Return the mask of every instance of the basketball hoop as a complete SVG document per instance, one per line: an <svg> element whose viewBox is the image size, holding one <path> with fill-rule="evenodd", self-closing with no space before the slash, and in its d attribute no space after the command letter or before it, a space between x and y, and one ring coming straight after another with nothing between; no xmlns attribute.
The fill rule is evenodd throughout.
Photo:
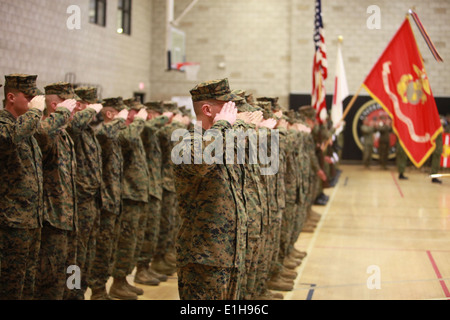
<svg viewBox="0 0 450 320"><path fill-rule="evenodd" d="M192 81L197 81L197 76L200 69L200 63L188 62L184 63L178 63L176 68L178 71L185 72L186 74L186 79Z"/></svg>

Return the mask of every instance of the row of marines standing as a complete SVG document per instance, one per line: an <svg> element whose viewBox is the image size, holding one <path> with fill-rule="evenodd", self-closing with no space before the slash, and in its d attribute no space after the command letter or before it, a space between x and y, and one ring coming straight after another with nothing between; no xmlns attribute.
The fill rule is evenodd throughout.
<svg viewBox="0 0 450 320"><path fill-rule="evenodd" d="M72 84L61 82L45 86L45 93L36 88L36 75L12 74L5 77L5 94L4 109L0 111L0 174L2 178L0 209L0 244L1 250L0 299L40 299L44 300L83 299L89 286L92 290L92 299L136 299L144 291L128 283L126 278L137 267L135 283L154 286L167 280L167 275L175 274L174 245L176 212L174 188L171 177L166 175L170 170L170 133L176 128L189 126L190 116L185 108L178 108L174 102L153 101L143 105L134 99L110 98L98 102L96 88L73 88ZM106 284L111 276L115 279L108 294Z"/></svg>

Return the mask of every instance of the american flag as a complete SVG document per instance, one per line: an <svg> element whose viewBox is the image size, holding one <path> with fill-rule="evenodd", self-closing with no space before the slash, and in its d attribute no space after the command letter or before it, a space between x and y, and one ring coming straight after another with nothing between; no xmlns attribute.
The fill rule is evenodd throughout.
<svg viewBox="0 0 450 320"><path fill-rule="evenodd" d="M313 79L312 102L312 107L316 109L318 122L323 123L326 118L327 113L326 102L326 94L324 82L327 78L328 70L326 48L324 35L321 6L321 0L316 0L315 15L315 30L314 35L315 51L313 67Z"/></svg>

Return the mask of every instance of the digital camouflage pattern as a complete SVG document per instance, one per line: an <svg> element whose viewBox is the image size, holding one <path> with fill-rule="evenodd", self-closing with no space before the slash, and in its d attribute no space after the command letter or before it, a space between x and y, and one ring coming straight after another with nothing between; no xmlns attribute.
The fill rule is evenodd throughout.
<svg viewBox="0 0 450 320"><path fill-rule="evenodd" d="M79 87L74 90L76 95L83 101L88 103L90 104L94 104L98 103L97 92L97 88L93 87Z"/></svg>
<svg viewBox="0 0 450 320"><path fill-rule="evenodd" d="M42 155L38 144L34 136L40 123L42 112L36 109L32 109L16 119L8 110L0 110L0 174L3 182L0 187L0 225L15 228L37 228L42 226L43 216L43 184Z"/></svg>
<svg viewBox="0 0 450 320"><path fill-rule="evenodd" d="M204 101L209 100L230 101L234 101L243 99L231 91L227 77L224 79L216 80L204 82L199 84L194 88L190 91L192 98L193 102Z"/></svg>
<svg viewBox="0 0 450 320"><path fill-rule="evenodd" d="M102 162L102 209L119 216L121 211L122 201L123 164L123 158L121 148L121 144L119 138L121 130L125 129L125 119L117 119L107 123L103 123L97 130L96 135L101 148Z"/></svg>
<svg viewBox="0 0 450 320"><path fill-rule="evenodd" d="M102 207L100 217L99 227L96 239L96 252L92 267L91 276L88 285L94 290L105 288L108 280L112 275L116 249L120 233L120 222L122 210L122 196L123 168L123 159L119 137L120 131L126 128L124 119L117 119L107 123L101 124L97 131L97 138L102 150L102 174L103 178L102 195Z"/></svg>
<svg viewBox="0 0 450 320"><path fill-rule="evenodd" d="M161 200L162 200L162 161L163 163L162 154L162 150L159 139L160 135L159 130L169 122L169 117L161 116L147 121L146 120L144 129L141 135L145 151L149 174L149 194Z"/></svg>
<svg viewBox="0 0 450 320"><path fill-rule="evenodd" d="M122 97L115 97L113 98L107 98L102 101L102 104L104 108L110 107L120 112L121 111L127 108L128 107L124 104L123 99Z"/></svg>
<svg viewBox="0 0 450 320"><path fill-rule="evenodd" d="M96 233L100 218L101 196L102 174L102 161L100 145L95 135L94 129L90 125L97 112L89 107L84 110L75 113L67 129L74 142L77 166L76 180L77 198L77 209L78 225L77 242L75 258L76 264L81 270L82 275L81 282L82 290L72 290L69 296L83 298L87 287L87 281L95 253ZM72 244L71 249L74 249Z"/></svg>
<svg viewBox="0 0 450 320"><path fill-rule="evenodd" d="M249 154L250 148L249 138L246 138L245 145L238 144L238 148L245 147L245 162L243 166L245 179L243 188L245 203L245 209L248 221L247 226L247 248L245 258L245 273L241 287L241 298L249 300L255 296L256 292L256 283L258 262L262 248L263 228L267 228L267 222L264 227L264 217L268 216L267 200L264 187L261 181L261 173L259 164L250 164ZM245 132L248 130L254 130L256 126L245 123L239 119L233 127L237 132Z"/></svg>
<svg viewBox="0 0 450 320"><path fill-rule="evenodd" d="M90 125L96 114L95 110L87 107L85 110L77 112L73 115L73 119L69 124L67 131L70 135L74 143L77 166L77 173L76 177L77 193L78 198L83 198L99 195L102 181L102 167L101 148L95 134L94 130Z"/></svg>
<svg viewBox="0 0 450 320"><path fill-rule="evenodd" d="M164 102L162 101L151 101L144 104L148 111L154 111L160 114L164 113L163 112L163 106Z"/></svg>
<svg viewBox="0 0 450 320"><path fill-rule="evenodd" d="M0 300L31 300L34 298L35 284L35 279L39 257L41 238L41 228L29 229L12 228L0 225L0 260L1 264L0 281Z"/></svg>
<svg viewBox="0 0 450 320"><path fill-rule="evenodd" d="M62 99L65 100L70 99L74 99L78 101L82 101L80 97L79 96L75 94L72 84L65 82L58 82L49 85L44 88L45 90L45 94L48 95L56 95Z"/></svg>
<svg viewBox="0 0 450 320"><path fill-rule="evenodd" d="M131 124L124 129L120 131L119 137L120 139L124 166L123 170L124 177L122 187L122 195L123 199L127 199L147 203L149 195L149 172L144 147L142 140L141 135L145 127L145 120L135 118Z"/></svg>
<svg viewBox="0 0 450 320"><path fill-rule="evenodd" d="M36 86L37 75L15 74L5 75L5 90L10 89L14 89L19 91L23 93L28 96L32 97L45 94Z"/></svg>
<svg viewBox="0 0 450 320"><path fill-rule="evenodd" d="M65 108L60 107L47 118L41 121L41 124L35 135L42 152L43 156L44 190L44 220L54 227L63 230L71 231L76 229L77 222L76 209L76 159L74 145L72 139L64 128L71 117L71 113Z"/></svg>
<svg viewBox="0 0 450 320"><path fill-rule="evenodd" d="M190 264L185 267L178 270L178 284L180 299L185 301L196 300L202 301L227 300L238 300L242 298L240 295L240 284L238 281L242 276L237 268L224 268L205 265L194 264Z"/></svg>
<svg viewBox="0 0 450 320"><path fill-rule="evenodd" d="M178 208L181 219L181 225L178 233L176 245L178 267L184 267L191 263L227 268L243 268L245 259L247 217L245 215L245 208L235 200L239 197L237 193L236 184L240 183L239 177L231 165L209 165L204 163L196 165L182 164L174 166L174 174L179 206ZM193 158L195 145L203 151L207 144L198 145L199 141L193 140L194 129L184 139L191 147ZM212 128L223 132L231 127L227 121L218 121Z"/></svg>

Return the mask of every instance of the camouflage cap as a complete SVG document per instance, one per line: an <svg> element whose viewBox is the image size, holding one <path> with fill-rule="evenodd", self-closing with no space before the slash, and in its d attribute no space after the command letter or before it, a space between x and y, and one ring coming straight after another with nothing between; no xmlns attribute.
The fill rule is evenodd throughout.
<svg viewBox="0 0 450 320"><path fill-rule="evenodd" d="M69 99L74 99L78 101L82 101L82 100L75 92L73 88L72 84L65 82L58 82L46 86L45 89L45 94L48 95L56 95L62 99L66 100Z"/></svg>
<svg viewBox="0 0 450 320"><path fill-rule="evenodd" d="M179 108L180 111L183 116L192 117L191 111L184 106L183 106Z"/></svg>
<svg viewBox="0 0 450 320"><path fill-rule="evenodd" d="M137 99L138 98L131 98L129 99L123 100L123 102L130 110L134 110L138 111L146 107L140 103Z"/></svg>
<svg viewBox="0 0 450 320"><path fill-rule="evenodd" d="M275 117L274 116L271 107L271 103L268 101L258 101L257 104L260 108L262 108L264 118L267 119Z"/></svg>
<svg viewBox="0 0 450 320"><path fill-rule="evenodd" d="M103 100L102 103L103 107L105 108L109 107L114 109L120 112L121 111L127 108L123 101L123 98L121 97L117 97L113 98L108 98Z"/></svg>
<svg viewBox="0 0 450 320"><path fill-rule="evenodd" d="M163 104L163 112L169 112L176 113L180 112L178 108L178 104L177 102L169 101L164 101Z"/></svg>
<svg viewBox="0 0 450 320"><path fill-rule="evenodd" d="M256 104L255 103L255 100L253 94L251 93L248 94L247 95L246 93L245 98L247 102L248 103L252 105Z"/></svg>
<svg viewBox="0 0 450 320"><path fill-rule="evenodd" d="M37 88L36 83L37 75L15 74L5 75L5 89L15 89L29 96L34 96L43 95L43 92Z"/></svg>
<svg viewBox="0 0 450 320"><path fill-rule="evenodd" d="M93 87L80 87L75 89L75 94L79 96L81 100L87 102L91 104L94 104L98 102L97 93L97 88Z"/></svg>
<svg viewBox="0 0 450 320"><path fill-rule="evenodd" d="M277 97L260 97L256 99L258 100L256 101L261 102L270 102L271 104L271 108L274 110L279 110L280 108L279 104L278 103L279 98Z"/></svg>
<svg viewBox="0 0 450 320"><path fill-rule="evenodd" d="M306 118L313 120L316 118L316 110L311 106L301 106L298 111L300 115L304 116Z"/></svg>
<svg viewBox="0 0 450 320"><path fill-rule="evenodd" d="M151 102L146 102L144 105L147 109L151 111L155 111L162 114L163 112L163 106L164 102L162 101L149 101Z"/></svg>
<svg viewBox="0 0 450 320"><path fill-rule="evenodd" d="M205 82L198 84L195 88L190 91L192 98L193 102L212 100L227 101L238 101L242 98L233 93L229 87L229 83L227 78L223 79Z"/></svg>

